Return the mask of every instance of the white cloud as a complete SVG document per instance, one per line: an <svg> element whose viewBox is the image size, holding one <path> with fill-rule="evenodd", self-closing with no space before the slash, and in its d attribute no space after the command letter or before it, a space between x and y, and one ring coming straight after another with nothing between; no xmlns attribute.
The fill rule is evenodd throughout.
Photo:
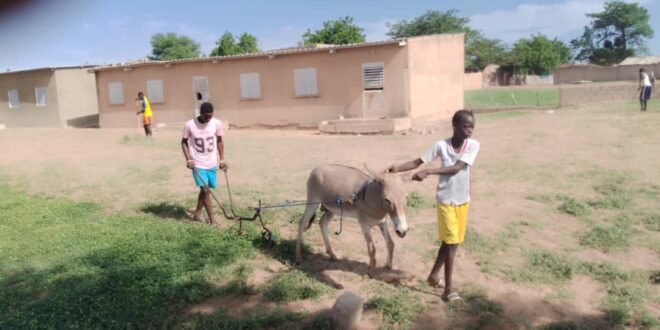
<svg viewBox="0 0 660 330"><path fill-rule="evenodd" d="M533 34L542 33L550 38L566 36L575 37L579 36L584 26L589 25L590 19L585 14L603 11L604 0L569 0L559 3L546 5L530 4L522 4L510 10L496 10L492 12L483 14L477 14L470 17L470 26L483 32L487 37L500 39L508 43L514 42L520 38L527 37ZM650 2L650 0L633 1L642 4Z"/></svg>

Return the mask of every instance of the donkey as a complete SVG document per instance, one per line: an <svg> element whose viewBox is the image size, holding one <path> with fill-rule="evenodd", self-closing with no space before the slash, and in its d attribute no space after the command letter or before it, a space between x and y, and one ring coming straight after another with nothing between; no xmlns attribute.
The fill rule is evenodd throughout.
<svg viewBox="0 0 660 330"><path fill-rule="evenodd" d="M340 215L357 219L359 223L366 241L368 253L370 258L368 273L370 278L376 266L375 249L371 234L371 227L378 225L387 245L388 250L387 269L392 269L394 242L390 236L385 216L389 215L398 236L403 238L408 230L405 213L406 195L400 182L393 177L386 176L368 175L358 169L346 166L329 164L318 166L311 171L307 183L307 205L303 215L300 220L295 254L297 264L302 260L301 249L303 233L310 228L319 206L324 213L320 219L319 223L326 251L332 260L337 259L329 243L328 234L328 225L335 215Z"/></svg>

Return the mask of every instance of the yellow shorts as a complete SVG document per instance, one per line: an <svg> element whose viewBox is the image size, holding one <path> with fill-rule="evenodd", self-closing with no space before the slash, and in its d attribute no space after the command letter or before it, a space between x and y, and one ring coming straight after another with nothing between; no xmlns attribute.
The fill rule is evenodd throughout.
<svg viewBox="0 0 660 330"><path fill-rule="evenodd" d="M466 203L458 206L454 206L441 204L437 204L437 218L439 239L445 243L450 244L461 244L464 240L465 236L469 203Z"/></svg>

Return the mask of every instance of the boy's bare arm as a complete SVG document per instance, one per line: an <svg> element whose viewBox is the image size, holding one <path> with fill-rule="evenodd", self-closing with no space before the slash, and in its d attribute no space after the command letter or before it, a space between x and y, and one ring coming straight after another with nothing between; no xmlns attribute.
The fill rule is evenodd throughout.
<svg viewBox="0 0 660 330"><path fill-rule="evenodd" d="M188 139L184 138L182 138L181 143L182 151L184 156L186 160L186 165L187 167L192 169L194 165L194 163L191 158L189 154L188 145Z"/></svg>
<svg viewBox="0 0 660 330"><path fill-rule="evenodd" d="M219 168L223 170L227 169L227 164L224 159L224 142L222 136L217 136L217 145L219 160Z"/></svg>
<svg viewBox="0 0 660 330"><path fill-rule="evenodd" d="M419 167L424 162L420 159L422 158L418 158L399 165L391 165L387 170L389 173L393 173L407 171L415 169Z"/></svg>
<svg viewBox="0 0 660 330"><path fill-rule="evenodd" d="M464 162L459 160L453 165L448 167L444 167L432 169L427 169L416 172L413 176L412 179L417 181L421 181L425 179L429 175L453 175L457 173L464 168L464 167L468 165Z"/></svg>

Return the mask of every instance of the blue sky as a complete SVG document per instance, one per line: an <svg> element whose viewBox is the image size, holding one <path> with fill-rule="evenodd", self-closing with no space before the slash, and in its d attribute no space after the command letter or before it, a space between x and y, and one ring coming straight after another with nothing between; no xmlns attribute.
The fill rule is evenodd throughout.
<svg viewBox="0 0 660 330"><path fill-rule="evenodd" d="M150 37L157 32L172 32L188 36L200 43L202 52L208 54L215 45L215 41L226 31L236 34L247 32L257 36L261 50L295 46L307 29L317 30L324 21L348 15L354 17L355 23L364 28L369 42L386 39L387 23L416 17L430 10L459 9L459 15L470 18L470 26L480 30L489 38L498 38L510 44L520 38L539 33L567 41L580 35L583 28L589 21L585 13L602 11L604 0L548 0L544 1L522 0L475 1L367 0L358 1L348 0L323 1L309 0L263 0L223 1L189 0L184 2L145 0L43 0L31 2L0 14L0 71L28 69L38 67L114 63L145 58L151 52ZM636 1L646 7L651 15L650 21L656 36L648 42L652 54L660 55L660 19L653 13L660 13L660 0L642 0Z"/></svg>

